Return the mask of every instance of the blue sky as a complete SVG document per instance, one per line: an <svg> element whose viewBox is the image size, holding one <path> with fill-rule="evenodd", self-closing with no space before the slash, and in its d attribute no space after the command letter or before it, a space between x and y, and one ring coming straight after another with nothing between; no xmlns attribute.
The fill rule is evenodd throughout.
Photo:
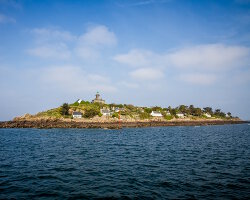
<svg viewBox="0 0 250 200"><path fill-rule="evenodd" d="M79 98L90 101L98 90L108 103L129 103L141 106L150 106L159 105L164 107L193 104L200 107L211 106L215 109L220 108L226 112L230 111L234 116L238 116L244 119L250 119L250 0L205 1L179 0L151 0L125 1L121 0L111 1L56 1L29 1L0 0L0 120L9 120L16 116L28 113L33 114L51 108L59 106L64 102L73 102Z"/></svg>

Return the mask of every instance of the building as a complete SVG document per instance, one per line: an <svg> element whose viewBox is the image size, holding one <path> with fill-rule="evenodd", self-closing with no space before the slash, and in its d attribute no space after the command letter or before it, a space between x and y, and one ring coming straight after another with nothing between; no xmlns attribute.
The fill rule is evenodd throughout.
<svg viewBox="0 0 250 200"><path fill-rule="evenodd" d="M152 111L150 115L154 117L162 117L162 116L161 112L157 111Z"/></svg>
<svg viewBox="0 0 250 200"><path fill-rule="evenodd" d="M125 111L125 109L124 108L120 108L116 107L114 111L116 112Z"/></svg>
<svg viewBox="0 0 250 200"><path fill-rule="evenodd" d="M211 115L208 113L203 114L208 118L211 118Z"/></svg>
<svg viewBox="0 0 250 200"><path fill-rule="evenodd" d="M102 115L106 116L110 116L112 114L109 109L103 108L105 109L101 109L100 111Z"/></svg>
<svg viewBox="0 0 250 200"><path fill-rule="evenodd" d="M81 112L77 112L75 110L72 114L73 118L82 118L82 113Z"/></svg>
<svg viewBox="0 0 250 200"><path fill-rule="evenodd" d="M105 104L105 100L101 99L99 92L97 92L95 99L92 100L92 103L100 103Z"/></svg>
<svg viewBox="0 0 250 200"><path fill-rule="evenodd" d="M184 118L185 117L183 113L177 113L176 116L178 116L180 118Z"/></svg>
<svg viewBox="0 0 250 200"><path fill-rule="evenodd" d="M80 104L82 101L82 99L79 99L77 102Z"/></svg>

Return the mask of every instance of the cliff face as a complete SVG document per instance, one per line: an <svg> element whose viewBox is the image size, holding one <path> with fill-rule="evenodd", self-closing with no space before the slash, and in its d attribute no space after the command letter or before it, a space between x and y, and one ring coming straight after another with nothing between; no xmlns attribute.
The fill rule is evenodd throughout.
<svg viewBox="0 0 250 200"><path fill-rule="evenodd" d="M248 123L248 122L240 120L191 120L187 121L187 120L164 121L143 121L125 122L111 121L101 122L97 122L85 121L67 120L53 119L55 120L47 119L42 119L38 120L18 120L14 121L0 122L0 128L47 128L45 129L52 128L99 128L118 129L124 127L146 127L169 126L197 126L216 125L233 124L237 124Z"/></svg>

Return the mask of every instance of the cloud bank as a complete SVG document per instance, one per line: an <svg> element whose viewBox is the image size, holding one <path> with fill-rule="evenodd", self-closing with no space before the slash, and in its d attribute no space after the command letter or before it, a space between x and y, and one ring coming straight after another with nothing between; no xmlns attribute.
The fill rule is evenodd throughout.
<svg viewBox="0 0 250 200"><path fill-rule="evenodd" d="M34 37L34 43L33 47L26 51L31 55L43 58L48 58L61 59L63 60L71 58L72 55L79 58L87 60L92 59L92 60L97 58L100 56L100 52L107 48L114 47L117 43L117 39L114 33L107 28L107 27L102 25L98 25L90 28L83 34L78 36L74 35L67 31L65 31L55 27L49 28L36 28L29 31Z"/></svg>
<svg viewBox="0 0 250 200"><path fill-rule="evenodd" d="M163 77L163 72L168 73L169 71L174 72L171 76L175 76L175 80L177 80L192 84L210 85L216 82L219 78L217 73L227 73L232 70L249 67L250 59L250 52L249 48L242 46L232 46L221 44L204 44L201 45L186 47L164 53L156 53L148 50L134 49L130 50L128 53L115 55L113 59L124 66L129 67L138 68L138 69L130 73L131 77L139 79L154 80Z"/></svg>

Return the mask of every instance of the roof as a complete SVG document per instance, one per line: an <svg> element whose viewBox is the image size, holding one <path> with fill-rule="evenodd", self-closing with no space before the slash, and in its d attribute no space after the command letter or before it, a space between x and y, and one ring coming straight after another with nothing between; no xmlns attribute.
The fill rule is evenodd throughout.
<svg viewBox="0 0 250 200"><path fill-rule="evenodd" d="M80 112L73 112L73 115L82 115L82 113Z"/></svg>
<svg viewBox="0 0 250 200"><path fill-rule="evenodd" d="M104 113L110 113L110 110L106 109L101 109L101 112Z"/></svg>
<svg viewBox="0 0 250 200"><path fill-rule="evenodd" d="M157 111L152 111L152 113L157 114L161 114L161 112Z"/></svg>

